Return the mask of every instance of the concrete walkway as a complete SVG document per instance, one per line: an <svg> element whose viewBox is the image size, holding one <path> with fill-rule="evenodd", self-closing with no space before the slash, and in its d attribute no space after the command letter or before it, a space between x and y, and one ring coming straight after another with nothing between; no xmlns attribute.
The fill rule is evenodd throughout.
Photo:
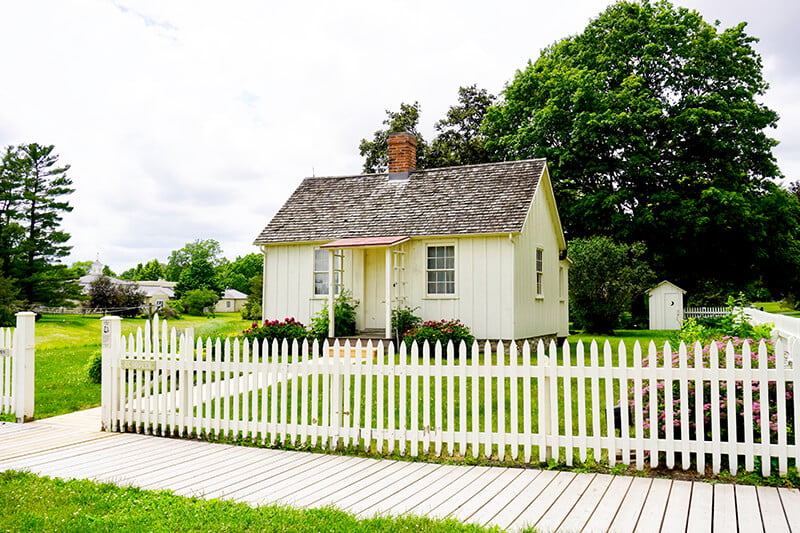
<svg viewBox="0 0 800 533"><path fill-rule="evenodd" d="M533 525L540 531L641 531L800 532L800 494L798 490L593 474L496 467L444 465L253 448L131 434L100 432L99 408L25 424L0 423L0 470L22 470L64 479L81 478L151 489L168 489L179 495L229 499L256 506L273 503L302 507L333 505L362 517L406 513L436 517L452 517L464 522L498 526L511 532Z"/></svg>

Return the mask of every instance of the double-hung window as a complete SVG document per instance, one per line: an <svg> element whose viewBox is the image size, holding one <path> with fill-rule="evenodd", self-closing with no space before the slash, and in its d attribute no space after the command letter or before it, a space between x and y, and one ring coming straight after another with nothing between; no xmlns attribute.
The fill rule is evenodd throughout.
<svg viewBox="0 0 800 533"><path fill-rule="evenodd" d="M544 261L543 260L544 252L542 248L536 248L536 293L537 297L543 297L543 272L544 270L543 265Z"/></svg>
<svg viewBox="0 0 800 533"><path fill-rule="evenodd" d="M429 245L427 248L427 263L426 267L427 277L427 291L428 295L455 295L455 246L451 245Z"/></svg>
<svg viewBox="0 0 800 533"><path fill-rule="evenodd" d="M329 263L330 251L323 249L318 249L314 251L314 296L327 296L329 293ZM342 268L342 257L338 254L334 254L334 266L335 294L338 294L340 289L340 276Z"/></svg>

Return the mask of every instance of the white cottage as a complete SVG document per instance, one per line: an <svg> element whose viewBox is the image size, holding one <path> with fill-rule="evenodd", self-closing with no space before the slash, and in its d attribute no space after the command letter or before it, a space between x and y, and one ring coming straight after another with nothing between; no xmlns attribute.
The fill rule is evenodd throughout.
<svg viewBox="0 0 800 533"><path fill-rule="evenodd" d="M264 255L263 318L294 317L307 325L333 295L347 289L359 303L356 327L361 331L381 331L386 338L391 338L391 309L410 306L425 320L457 318L470 327L476 338L505 340L568 335L568 265L565 242L545 160L540 159L421 170L415 170L416 140L412 134L404 133L389 136L389 173L336 177L306 178L256 239Z"/></svg>

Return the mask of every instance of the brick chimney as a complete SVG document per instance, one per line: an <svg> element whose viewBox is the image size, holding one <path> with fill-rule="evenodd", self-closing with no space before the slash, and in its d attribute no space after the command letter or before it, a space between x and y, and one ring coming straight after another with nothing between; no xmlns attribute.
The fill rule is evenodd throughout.
<svg viewBox="0 0 800 533"><path fill-rule="evenodd" d="M388 139L388 157L389 161L388 165L389 179L407 179L409 174L416 169L416 153L417 141L413 134L406 132L390 133Z"/></svg>

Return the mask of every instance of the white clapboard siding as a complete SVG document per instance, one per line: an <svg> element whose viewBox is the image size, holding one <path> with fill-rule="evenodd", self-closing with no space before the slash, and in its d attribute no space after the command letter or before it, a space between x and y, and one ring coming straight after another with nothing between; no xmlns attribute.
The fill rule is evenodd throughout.
<svg viewBox="0 0 800 533"><path fill-rule="evenodd" d="M135 334L104 341L103 413L104 427L111 430L250 441L262 444L356 449L366 452L536 462L554 460L568 464L589 460L630 465L675 468L754 470L758 463L764 476L774 469L783 474L800 459L800 447L792 430L800 405L796 392L800 384L796 351L787 354L778 342L773 363L766 345L710 346L710 364L703 366L703 346L635 345L630 354L621 342L616 349L610 344L508 344L412 346L366 342L282 343L261 344L238 339L194 339L191 330L180 334L157 320ZM690 389L706 391L690 401ZM737 424L734 408L738 401L741 421ZM614 420L618 405L619 426Z"/></svg>

